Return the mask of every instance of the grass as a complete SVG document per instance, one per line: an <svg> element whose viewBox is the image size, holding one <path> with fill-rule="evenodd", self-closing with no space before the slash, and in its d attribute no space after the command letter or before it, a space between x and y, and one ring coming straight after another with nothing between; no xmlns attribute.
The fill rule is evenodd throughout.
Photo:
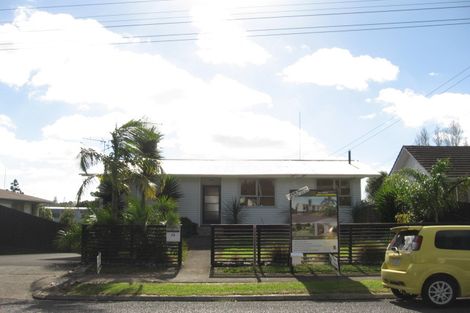
<svg viewBox="0 0 470 313"><path fill-rule="evenodd" d="M218 274L240 275L271 274L287 274L292 272L288 266L262 266L258 267L244 266L242 267L221 267L215 268L215 273ZM329 274L336 274L335 270L331 265L319 263L317 264L305 264L294 266L293 270L294 274L312 274L316 275ZM380 274L380 265L352 265L346 264L341 266L341 273L344 275L359 275L372 276Z"/></svg>
<svg viewBox="0 0 470 313"><path fill-rule="evenodd" d="M276 295L295 294L299 295L316 294L348 293L365 294L375 294L386 293L388 290L382 287L381 281L377 280L368 280L356 281L341 279L321 281L270 282L254 283L127 283L121 282L97 284L80 284L73 287L68 293L68 295L80 295L84 296L103 295L144 295L167 296L219 296L242 295Z"/></svg>

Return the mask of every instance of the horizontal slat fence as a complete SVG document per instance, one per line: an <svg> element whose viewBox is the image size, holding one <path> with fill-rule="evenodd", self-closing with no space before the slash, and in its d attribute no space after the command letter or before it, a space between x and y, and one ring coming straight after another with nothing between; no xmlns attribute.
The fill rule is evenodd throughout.
<svg viewBox="0 0 470 313"><path fill-rule="evenodd" d="M102 264L157 264L171 266L180 266L182 261L181 242L166 242L166 227L161 225L149 225L145 227L134 225L83 225L82 240L82 263L92 263L96 262L96 256L100 251L102 256Z"/></svg>
<svg viewBox="0 0 470 313"><path fill-rule="evenodd" d="M256 225L257 243L256 247L257 253L257 265L290 265L291 239L291 225Z"/></svg>
<svg viewBox="0 0 470 313"><path fill-rule="evenodd" d="M258 265L290 265L291 236L290 225L231 225L212 225L211 230L212 239L211 244L211 266L235 266Z"/></svg>
<svg viewBox="0 0 470 313"><path fill-rule="evenodd" d="M255 225L219 225L211 225L211 266L233 266L254 265L255 261L254 247L254 235L256 231Z"/></svg>

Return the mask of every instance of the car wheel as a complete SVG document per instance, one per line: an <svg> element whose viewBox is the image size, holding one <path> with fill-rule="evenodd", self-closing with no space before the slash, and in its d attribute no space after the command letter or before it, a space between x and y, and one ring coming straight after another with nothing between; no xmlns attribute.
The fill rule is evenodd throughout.
<svg viewBox="0 0 470 313"><path fill-rule="evenodd" d="M422 295L423 300L432 305L438 307L444 307L450 305L455 299L457 295L457 288L456 284L454 280L448 277L444 276L437 276L431 278L427 280L423 288Z"/></svg>
<svg viewBox="0 0 470 313"><path fill-rule="evenodd" d="M402 300L409 300L414 298L418 296L417 295L409 294L403 291L396 289L392 288L391 290L395 297Z"/></svg>

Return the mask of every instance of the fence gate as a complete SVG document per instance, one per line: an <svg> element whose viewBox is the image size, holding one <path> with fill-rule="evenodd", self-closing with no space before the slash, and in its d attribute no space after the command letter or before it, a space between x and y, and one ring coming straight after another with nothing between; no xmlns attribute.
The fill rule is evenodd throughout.
<svg viewBox="0 0 470 313"><path fill-rule="evenodd" d="M211 225L211 266L246 266L275 264L278 265L290 265L291 236L290 225L244 225L222 224L220 225Z"/></svg>

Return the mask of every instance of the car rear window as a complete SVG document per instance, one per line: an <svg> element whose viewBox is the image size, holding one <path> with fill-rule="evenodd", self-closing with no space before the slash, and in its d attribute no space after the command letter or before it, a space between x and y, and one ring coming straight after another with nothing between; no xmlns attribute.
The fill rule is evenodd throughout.
<svg viewBox="0 0 470 313"><path fill-rule="evenodd" d="M435 240L435 244L436 248L442 249L463 250L470 250L470 230L445 230L436 232Z"/></svg>
<svg viewBox="0 0 470 313"><path fill-rule="evenodd" d="M388 249L397 248L398 250L402 250L411 251L412 249L412 244L415 239L418 235L419 231L417 230L406 230L408 231L404 231L398 232L392 240L388 248Z"/></svg>

